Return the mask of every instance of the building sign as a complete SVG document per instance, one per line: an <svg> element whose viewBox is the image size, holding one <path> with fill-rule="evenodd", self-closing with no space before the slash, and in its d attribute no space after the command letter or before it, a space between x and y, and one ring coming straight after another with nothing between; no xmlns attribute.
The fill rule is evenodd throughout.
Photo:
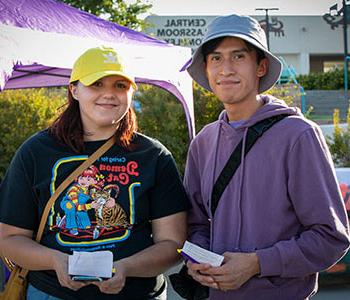
<svg viewBox="0 0 350 300"><path fill-rule="evenodd" d="M162 29L157 29L157 37L165 40L166 41L175 45L188 46L192 47L197 46L201 44L202 37L203 37L206 25L206 19L167 19L166 23Z"/></svg>
<svg viewBox="0 0 350 300"><path fill-rule="evenodd" d="M284 26L283 22L277 19L277 17L271 17L271 19L269 22L269 31L270 33L274 33L275 37L284 37L285 35L283 28ZM260 26L266 31L266 21L267 20L263 19L259 21Z"/></svg>
<svg viewBox="0 0 350 300"><path fill-rule="evenodd" d="M216 17L214 16L161 16L151 15L146 18L146 20L151 26L145 30L146 33L154 36L157 38L178 46L183 46L192 48L192 50L196 49L201 43L206 30L207 25ZM270 33L274 33L274 37L284 37L285 35L283 22L276 17L272 17L269 25ZM265 19L255 18L259 19L260 24L266 31L266 24Z"/></svg>
<svg viewBox="0 0 350 300"><path fill-rule="evenodd" d="M330 7L330 13L327 13L323 15L323 19L330 25L332 30L333 30L344 23L343 18L344 18L344 14L345 12L347 17L346 19L348 24L350 24L350 5L345 5L346 11L346 13L344 10L344 6L340 7L336 4Z"/></svg>
<svg viewBox="0 0 350 300"><path fill-rule="evenodd" d="M146 33L152 35L169 43L179 46L184 46L192 48L193 50L197 48L201 43L203 37L207 26L214 17L202 16L191 16L187 17L179 16L150 16L146 18L147 22L151 24L150 28L146 29Z"/></svg>

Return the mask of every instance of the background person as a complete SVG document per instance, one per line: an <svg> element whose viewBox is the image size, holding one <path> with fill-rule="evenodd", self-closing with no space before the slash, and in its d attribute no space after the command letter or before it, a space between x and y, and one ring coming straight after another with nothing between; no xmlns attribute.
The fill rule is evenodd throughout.
<svg viewBox="0 0 350 300"><path fill-rule="evenodd" d="M19 265L30 270L29 275L28 299L166 299L166 285L162 273L178 261L176 249L181 246L186 236L186 195L173 159L168 150L158 142L137 132L135 115L131 107L132 96L136 86L133 78L126 70L117 52L113 48L100 47L90 49L80 56L74 64L70 80L67 107L51 126L28 139L17 151L2 183L0 191L0 245L1 253ZM73 281L68 274L68 257L73 250L80 251L109 250L113 252L116 273L112 278L101 282L85 283ZM52 193L69 174L114 134L118 142L113 146L66 189L53 205L40 245L32 240L40 222L41 214Z"/></svg>
<svg viewBox="0 0 350 300"><path fill-rule="evenodd" d="M191 241L205 248L224 255L224 264L216 268L203 264L187 263L189 274L203 285L210 287L210 299L267 299L307 299L317 291L317 272L326 269L338 261L346 252L349 246L349 230L347 216L339 190L331 157L320 129L315 123L305 119L297 108L287 106L283 101L261 93L272 87L278 79L281 71L281 63L267 48L265 33L255 19L246 16L230 15L216 18L209 26L202 43L194 53L188 71L194 80L208 90L213 92L226 108L219 116L219 120L204 127L192 142L189 150L184 182L192 207L189 212L189 233ZM269 129L260 137L246 156L242 155L240 165L221 197L214 215L211 211L211 193L215 182L236 146L242 139L244 154L248 127L264 119L283 114L289 115Z"/></svg>

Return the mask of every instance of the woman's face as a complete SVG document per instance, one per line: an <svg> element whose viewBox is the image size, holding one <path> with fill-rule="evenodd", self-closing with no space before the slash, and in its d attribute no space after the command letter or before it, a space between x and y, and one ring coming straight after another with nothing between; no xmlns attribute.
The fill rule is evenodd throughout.
<svg viewBox="0 0 350 300"><path fill-rule="evenodd" d="M110 75L102 78L89 86L85 86L80 82L76 85L70 85L70 90L73 96L79 103L81 118L84 132L89 134L89 140L96 140L110 137L115 132L117 123L122 119L129 109L131 104L133 89L131 83L123 77L116 75Z"/></svg>

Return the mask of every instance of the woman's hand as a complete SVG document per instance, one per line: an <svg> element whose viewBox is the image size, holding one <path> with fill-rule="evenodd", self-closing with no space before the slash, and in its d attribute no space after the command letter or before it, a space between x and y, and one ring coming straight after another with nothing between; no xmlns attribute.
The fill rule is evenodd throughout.
<svg viewBox="0 0 350 300"><path fill-rule="evenodd" d="M73 281L68 273L68 256L70 255L57 251L56 250L52 257L52 264L58 278L58 280L61 286L66 287L75 291L83 287L83 286L87 285L87 283L78 281Z"/></svg>
<svg viewBox="0 0 350 300"><path fill-rule="evenodd" d="M111 294L117 294L124 288L126 277L126 268L122 262L123 261L118 261L120 262L114 262L113 265L116 270L116 271L112 278L105 280L101 282L92 282L92 284L96 285L100 290L102 293Z"/></svg>

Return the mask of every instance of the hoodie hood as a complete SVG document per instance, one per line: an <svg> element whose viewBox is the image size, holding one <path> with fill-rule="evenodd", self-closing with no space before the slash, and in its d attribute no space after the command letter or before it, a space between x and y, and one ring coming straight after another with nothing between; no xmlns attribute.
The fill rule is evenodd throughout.
<svg viewBox="0 0 350 300"><path fill-rule="evenodd" d="M294 115L302 116L300 109L296 107L289 107L284 101L269 95L259 95L265 104L257 110L250 118L237 127L237 129L242 128L246 128L251 126L264 119L274 116L283 114ZM219 116L219 121L227 123L228 119L226 111L224 109Z"/></svg>

